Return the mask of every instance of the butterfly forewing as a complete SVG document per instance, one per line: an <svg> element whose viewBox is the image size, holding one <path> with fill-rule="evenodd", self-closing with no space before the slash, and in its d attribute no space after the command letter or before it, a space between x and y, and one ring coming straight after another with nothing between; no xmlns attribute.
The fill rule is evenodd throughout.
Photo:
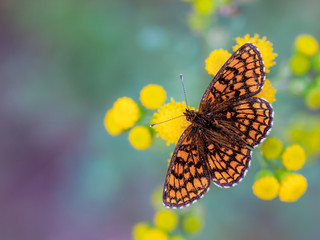
<svg viewBox="0 0 320 240"><path fill-rule="evenodd" d="M229 101L235 101L256 95L261 89L263 85L265 74L265 72L261 55L255 45L248 43L238 49L223 66L210 84L203 96L199 108L200 112L214 111L215 109L219 109L219 104Z"/></svg>
<svg viewBox="0 0 320 240"><path fill-rule="evenodd" d="M168 170L165 181L163 195L163 203L168 207L182 207L193 203L207 192L210 184L210 175L204 158L202 146L198 145L199 141L198 137L197 130L191 126L189 126L182 135L178 142L172 157Z"/></svg>

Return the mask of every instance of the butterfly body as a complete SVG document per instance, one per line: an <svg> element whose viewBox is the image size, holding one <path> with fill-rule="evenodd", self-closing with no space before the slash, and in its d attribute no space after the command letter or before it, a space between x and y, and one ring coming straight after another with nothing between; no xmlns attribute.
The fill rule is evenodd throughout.
<svg viewBox="0 0 320 240"><path fill-rule="evenodd" d="M201 100L198 111L186 109L184 113L190 124L181 136L173 153L166 177L163 192L163 202L166 207L177 208L187 206L193 203L203 196L209 189L211 181L218 186L224 188L233 186L242 180L250 165L251 157L251 149L257 145L265 138L272 126L273 112L272 108L266 100L253 96L262 90L265 74L262 58L257 48L252 43L247 43L238 49L223 66L214 78L205 92Z"/></svg>
<svg viewBox="0 0 320 240"><path fill-rule="evenodd" d="M213 115L211 119L208 119L205 115L193 110L186 109L186 110L184 113L186 117L186 120L191 122L193 125L197 125L202 128L209 128L213 127L214 121L213 123L214 117Z"/></svg>

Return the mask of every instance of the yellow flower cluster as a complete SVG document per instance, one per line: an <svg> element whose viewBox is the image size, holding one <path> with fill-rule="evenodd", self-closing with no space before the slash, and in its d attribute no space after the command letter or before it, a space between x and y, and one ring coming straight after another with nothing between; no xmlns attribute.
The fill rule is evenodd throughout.
<svg viewBox="0 0 320 240"><path fill-rule="evenodd" d="M134 100L128 97L121 97L114 103L112 108L107 111L104 118L104 126L108 133L113 136L121 134L125 131L130 129L128 139L132 146L138 150L142 150L146 149L150 147L152 142L152 131L149 126L149 122L145 125L133 127L137 122L143 118L144 113L150 109L155 109L161 106L164 102L166 98L166 93L164 89L160 86L155 84L151 84L146 86L141 90L140 95L140 100L142 105L138 105Z"/></svg>
<svg viewBox="0 0 320 240"><path fill-rule="evenodd" d="M304 164L306 160L306 156L303 148L297 144L289 145L284 151L282 142L278 139L274 137L269 137L263 144L261 148L262 155L265 157L267 163L275 170L275 172L265 169L261 170L256 176L255 182L252 188L255 195L264 200L271 200L279 196L280 201L288 202L297 200L305 193L307 186L307 181L302 175L292 172L300 169ZM281 162L284 168L279 167L280 162ZM280 157L281 161L277 161L275 160Z"/></svg>
<svg viewBox="0 0 320 240"><path fill-rule="evenodd" d="M273 53L272 43L266 40L266 36L260 39L258 34L255 34L254 37L250 37L250 35L247 35L243 38L239 38L241 37L236 38L237 44L233 48L234 52L235 51L244 44L248 42L254 43L258 48L261 54L264 61L265 65L266 72L269 72L269 68L275 64L273 61L277 55L276 53ZM226 61L230 58L231 54L228 51L221 49L217 50L213 50L205 61L205 68L210 75L216 75ZM267 79L264 83L264 86L260 92L256 96L266 99L268 102L273 103L275 100L275 96L276 90L272 86L271 82Z"/></svg>
<svg viewBox="0 0 320 240"><path fill-rule="evenodd" d="M155 131L157 132L157 136L162 138L167 141L167 145L173 143L177 143L184 130L191 124L188 122L183 114L187 107L184 102L180 103L175 102L171 97L171 102L159 108L157 112L153 116L152 123L160 123L165 121L169 121L168 122L154 126ZM195 108L190 108L193 109Z"/></svg>
<svg viewBox="0 0 320 240"><path fill-rule="evenodd" d="M130 128L135 124L139 117L139 108L137 104L130 98L126 97L122 97L117 100L113 105L113 107L109 110L107 112L105 116L104 123L106 130L112 135L117 135Z"/></svg>
<svg viewBox="0 0 320 240"><path fill-rule="evenodd" d="M165 209L162 204L162 188L158 188L151 194L151 201L156 211L152 222L140 222L136 224L133 228L133 238L136 240L185 240L185 238L175 232L183 233L183 235L190 235L198 233L202 229L203 225L202 217L200 213L194 210L187 209L178 213L173 210Z"/></svg>
<svg viewBox="0 0 320 240"><path fill-rule="evenodd" d="M307 107L313 110L319 109L320 107L320 67L320 59L319 44L317 39L311 35L307 34L302 34L297 37L295 41L294 46L295 51L289 62L290 68L293 74L300 76L300 78L296 78L291 81L289 86L289 90L294 94L303 96Z"/></svg>
<svg viewBox="0 0 320 240"><path fill-rule="evenodd" d="M265 200L272 200L278 196L279 196L280 201L287 202L292 202L296 201L306 192L307 186L307 181L305 177L299 174L294 173L286 171L281 171L280 170L281 174L277 174L277 176L270 171L266 170L263 170L257 174L261 176L255 182L252 188L255 195L259 198Z"/></svg>
<svg viewBox="0 0 320 240"><path fill-rule="evenodd" d="M248 42L250 42L256 45L260 52L262 56L263 62L264 60L265 69L266 73L268 73L271 66L275 65L274 59L277 57L277 53L273 53L272 43L268 41L266 37L261 38L260 39L258 34L255 34L254 37L250 37L249 33L242 38L238 37L239 38L236 38L237 43L238 44L233 47L234 52L244 44Z"/></svg>
<svg viewBox="0 0 320 240"><path fill-rule="evenodd" d="M306 34L302 34L297 37L295 41L294 46L295 52L290 61L290 66L293 73L297 75L302 75L307 73L310 68L312 59L311 57L315 56L317 54L318 50L318 42L316 38L315 38L311 35Z"/></svg>

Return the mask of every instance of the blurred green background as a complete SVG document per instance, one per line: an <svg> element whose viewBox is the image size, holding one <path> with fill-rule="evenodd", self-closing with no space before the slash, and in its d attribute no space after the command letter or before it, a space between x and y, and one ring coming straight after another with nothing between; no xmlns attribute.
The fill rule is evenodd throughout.
<svg viewBox="0 0 320 240"><path fill-rule="evenodd" d="M125 134L115 137L110 136L103 127L104 114L118 97L127 96L138 101L139 92L142 87L150 83L160 84L166 89L168 97L173 97L177 101L184 101L178 74L183 73L189 102L193 107L197 105L211 78L205 71L204 61L213 49L222 48L231 51L235 37L257 33L271 41L278 56L268 78L278 78L286 71L294 40L298 34L308 33L320 38L319 17L320 2L316 0L264 0L257 1L243 0L236 3L240 10L236 16L212 16L210 29L201 33L193 32L188 23L188 17L192 9L190 3L180 1L112 0L57 0L53 1L35 0L1 0L0 5L0 175L0 238L4 240L19 239L35 240L94 239L123 240L130 239L133 225L139 221L152 220L154 212L150 204L150 195L155 188L162 185L167 168L167 159L175 146L167 147L163 141L157 139L151 148L145 151L137 151L131 147ZM251 188L259 165L253 154L251 168L243 182L234 188L225 190L212 187L210 191L201 201L206 210L204 231L191 239L319 239L320 199L320 164L313 164L302 171L308 180L309 186L307 192L297 203L282 203L278 199L270 202L260 200L253 195ZM273 84L278 90L275 104L275 124L271 134L283 139L285 127L298 117L304 117L307 111L301 99L294 97L287 93L285 85L282 80ZM312 115L319 116L319 112L313 112Z"/></svg>

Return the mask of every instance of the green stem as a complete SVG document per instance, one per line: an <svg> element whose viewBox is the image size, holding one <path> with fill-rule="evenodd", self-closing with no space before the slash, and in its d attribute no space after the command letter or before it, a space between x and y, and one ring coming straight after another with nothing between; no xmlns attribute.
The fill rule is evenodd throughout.
<svg viewBox="0 0 320 240"><path fill-rule="evenodd" d="M265 162L275 170L275 172L281 169L274 161L275 160L270 160L264 159Z"/></svg>

